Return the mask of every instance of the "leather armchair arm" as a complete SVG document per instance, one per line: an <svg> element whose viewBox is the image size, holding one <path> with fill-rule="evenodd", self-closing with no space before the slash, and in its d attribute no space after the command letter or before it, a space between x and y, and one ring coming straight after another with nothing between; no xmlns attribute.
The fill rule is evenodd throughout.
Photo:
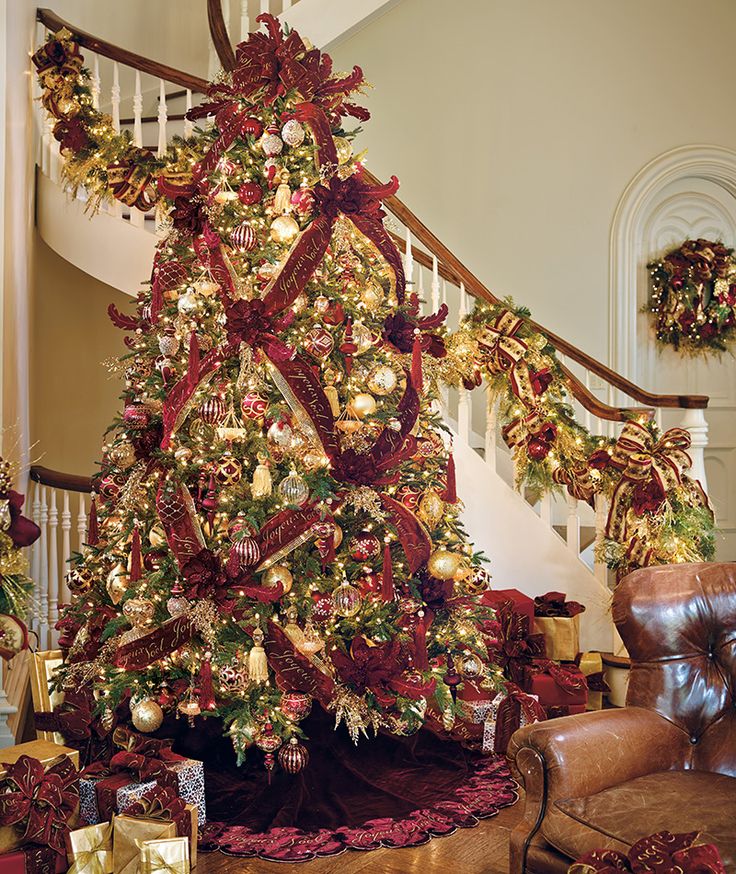
<svg viewBox="0 0 736 874"><path fill-rule="evenodd" d="M528 725L513 734L507 753L525 787L526 801L524 817L511 835L511 873L525 870L527 852L541 828L544 832L554 828L554 801L590 795L637 777L683 765L689 754L689 739L684 731L653 711L636 707L628 707L616 710L593 711Z"/></svg>

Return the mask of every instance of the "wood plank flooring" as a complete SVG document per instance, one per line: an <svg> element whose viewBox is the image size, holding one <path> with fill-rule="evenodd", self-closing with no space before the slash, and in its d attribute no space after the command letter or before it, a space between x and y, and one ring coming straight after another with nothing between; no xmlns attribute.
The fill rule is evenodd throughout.
<svg viewBox="0 0 736 874"><path fill-rule="evenodd" d="M452 835L433 839L427 844L417 848L395 849L382 849L368 852L348 851L340 855L305 863L289 864L225 856L220 853L200 853L194 874L283 874L288 871L297 874L389 874L508 874L508 855L509 833L521 818L524 802L523 796L514 806L501 810L498 815L482 822L474 829L460 829Z"/></svg>

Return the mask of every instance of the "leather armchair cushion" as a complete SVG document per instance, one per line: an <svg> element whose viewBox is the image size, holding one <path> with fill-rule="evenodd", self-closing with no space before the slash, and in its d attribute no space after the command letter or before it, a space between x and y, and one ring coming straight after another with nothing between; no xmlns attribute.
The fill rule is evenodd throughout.
<svg viewBox="0 0 736 874"><path fill-rule="evenodd" d="M736 778L716 773L693 771L665 771L639 777L601 791L591 796L555 801L556 815L546 818L542 826L542 834L547 841L572 860L593 849L606 847L626 852L639 838L664 830L678 833L698 831L703 843L714 842L719 849L727 871L736 871Z"/></svg>

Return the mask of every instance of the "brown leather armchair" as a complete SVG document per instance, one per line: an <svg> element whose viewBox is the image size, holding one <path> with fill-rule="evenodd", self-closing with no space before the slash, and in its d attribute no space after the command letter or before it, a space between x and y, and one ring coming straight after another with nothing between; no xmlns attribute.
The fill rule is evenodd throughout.
<svg viewBox="0 0 736 874"><path fill-rule="evenodd" d="M510 874L565 872L573 859L599 846L626 851L639 838L664 829L674 832L696 831L719 847L727 871L736 871L736 564L701 563L655 567L635 571L618 584L613 599L613 617L632 661L626 708L573 715L524 727L513 735L508 752L526 789L525 816L511 835Z"/></svg>

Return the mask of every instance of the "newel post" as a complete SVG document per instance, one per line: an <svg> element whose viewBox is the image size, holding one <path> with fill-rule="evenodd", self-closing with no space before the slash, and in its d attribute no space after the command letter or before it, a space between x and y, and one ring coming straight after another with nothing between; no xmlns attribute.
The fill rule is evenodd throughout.
<svg viewBox="0 0 736 874"><path fill-rule="evenodd" d="M684 415L679 426L689 431L692 441L689 453L692 460L692 465L689 474L692 478L698 480L706 494L708 493L704 456L704 451L708 444L708 425L703 408L684 410Z"/></svg>

